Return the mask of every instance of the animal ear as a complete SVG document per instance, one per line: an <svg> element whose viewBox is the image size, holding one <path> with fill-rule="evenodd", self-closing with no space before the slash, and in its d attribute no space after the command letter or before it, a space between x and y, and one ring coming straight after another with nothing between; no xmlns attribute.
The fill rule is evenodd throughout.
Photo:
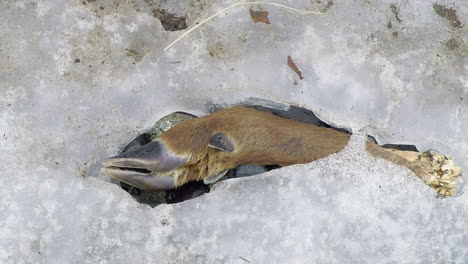
<svg viewBox="0 0 468 264"><path fill-rule="evenodd" d="M234 150L234 146L231 140L226 134L222 133L215 133L217 134L213 135L209 141L209 142L208 146L213 148L228 152L233 152Z"/></svg>

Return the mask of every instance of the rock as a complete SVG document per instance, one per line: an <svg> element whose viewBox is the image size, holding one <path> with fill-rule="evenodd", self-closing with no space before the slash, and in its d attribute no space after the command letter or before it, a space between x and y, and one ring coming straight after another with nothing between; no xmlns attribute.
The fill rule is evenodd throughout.
<svg viewBox="0 0 468 264"><path fill-rule="evenodd" d="M146 133L150 138L152 140L158 137L164 132L176 125L177 123L195 118L196 118L196 116L188 113L182 112L175 112L165 116L156 122L150 130Z"/></svg>

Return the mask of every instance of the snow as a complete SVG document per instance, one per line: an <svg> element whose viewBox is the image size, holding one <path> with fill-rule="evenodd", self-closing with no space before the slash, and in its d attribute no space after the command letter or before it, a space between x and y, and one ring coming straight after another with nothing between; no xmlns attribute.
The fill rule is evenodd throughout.
<svg viewBox="0 0 468 264"><path fill-rule="evenodd" d="M464 263L468 262L468 195L441 200L407 170L368 156L363 150L363 133L372 134L381 143L404 143L417 145L420 150L433 149L452 156L464 170L468 170L468 103L467 5L461 0L436 2L454 9L464 28L453 27L448 19L438 15L428 1L335 1L324 15L296 16L277 7L262 5L253 8L268 11L271 24L253 23L246 6L228 11L187 36L164 53L163 48L182 33L165 31L152 13L157 3L150 1L1 1L0 6L0 161L0 263L249 263ZM152 208L137 203L128 194L99 173L98 161L113 155L134 137L152 126L156 120L171 112L184 111L203 116L210 108L256 100L252 98L297 105L310 109L327 122L359 132L345 151L310 164L293 166L255 176L221 182L209 194L183 203ZM186 15L189 26L234 2L199 0L175 4L163 2L160 7L180 15ZM279 3L307 10L324 9L328 4L292 0ZM302 80L286 65L289 55L305 76ZM398 7L398 19L392 10L391 3Z"/></svg>

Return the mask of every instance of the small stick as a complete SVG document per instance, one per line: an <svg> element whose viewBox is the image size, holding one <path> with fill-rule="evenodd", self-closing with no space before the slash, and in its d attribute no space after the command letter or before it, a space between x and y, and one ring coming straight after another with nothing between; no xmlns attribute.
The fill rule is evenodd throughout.
<svg viewBox="0 0 468 264"><path fill-rule="evenodd" d="M249 263L252 263L250 261L240 256L239 257L239 258Z"/></svg>

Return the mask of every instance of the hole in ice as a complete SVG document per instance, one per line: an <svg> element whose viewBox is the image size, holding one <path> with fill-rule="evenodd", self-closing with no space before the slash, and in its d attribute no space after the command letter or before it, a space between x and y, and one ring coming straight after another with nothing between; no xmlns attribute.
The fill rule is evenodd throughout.
<svg viewBox="0 0 468 264"><path fill-rule="evenodd" d="M157 192L144 191L138 188L122 182L116 182L135 199L141 203L149 205L153 207L159 204L166 203L177 203L200 196L210 191L210 185L205 185L202 180L195 182L190 182L181 186L174 190L166 191L155 191ZM157 121L154 126L145 133L138 136L130 142L122 149L121 153L134 150L148 143L176 124L185 120L196 118L194 115L183 112L176 112L163 117ZM322 121L311 111L300 107L292 106L285 110L267 107L259 105L246 105L249 107L281 117L294 120L301 122L318 126L331 128L346 133L350 132L341 128L333 127ZM243 165L233 169L229 170L222 179L236 178L250 176L266 172L281 167L276 165L263 166L247 165ZM388 144L382 146L395 149L418 151L414 145L396 145ZM210 112L215 112L222 109L214 105L210 108Z"/></svg>

